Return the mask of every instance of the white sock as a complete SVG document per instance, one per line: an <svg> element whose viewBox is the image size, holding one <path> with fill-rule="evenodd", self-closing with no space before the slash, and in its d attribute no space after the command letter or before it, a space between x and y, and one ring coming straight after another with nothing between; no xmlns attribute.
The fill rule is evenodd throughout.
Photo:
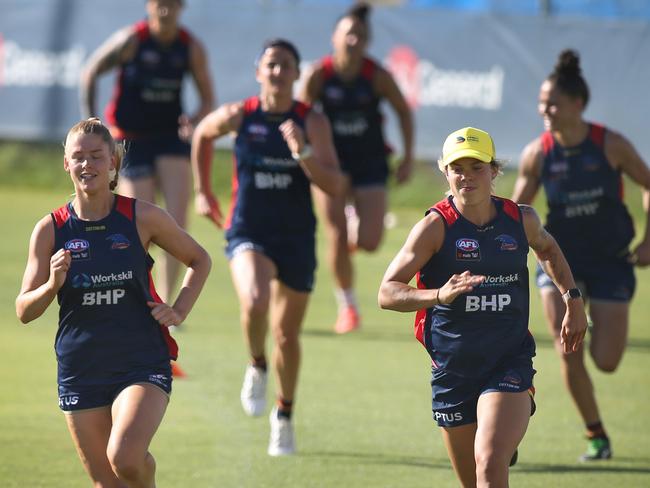
<svg viewBox="0 0 650 488"><path fill-rule="evenodd" d="M353 287L348 289L335 289L335 295L339 310L349 307L357 308L357 304L355 295Z"/></svg>

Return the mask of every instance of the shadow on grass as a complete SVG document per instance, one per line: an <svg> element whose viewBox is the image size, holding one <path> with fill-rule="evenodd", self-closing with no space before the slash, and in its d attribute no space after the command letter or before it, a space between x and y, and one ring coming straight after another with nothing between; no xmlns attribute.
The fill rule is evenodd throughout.
<svg viewBox="0 0 650 488"><path fill-rule="evenodd" d="M592 463L576 464L529 463L524 462L513 468L513 471L529 473L545 472L564 473L575 473L586 472L595 473L600 472L607 473L650 474L650 459L646 458L626 458L616 457L616 461L600 461ZM639 466L626 465L627 463ZM618 464L610 464L614 462Z"/></svg>
<svg viewBox="0 0 650 488"><path fill-rule="evenodd" d="M627 347L628 350L650 351L650 339L634 338L628 338ZM534 336L536 345L542 348L554 348L554 343L550 336L546 335L540 336L539 334ZM589 339L585 339L586 342Z"/></svg>
<svg viewBox="0 0 650 488"><path fill-rule="evenodd" d="M579 464L581 463L569 464L537 463L523 462L512 468L513 472L534 473L571 473L592 472L642 474L650 474L650 459L638 457L616 457L616 461L604 461L596 463ZM420 456L407 456L390 454L336 451L313 451L311 452L301 452L301 457L328 458L342 460L349 458L350 462L368 464L395 465L409 466L437 470L452 470L449 460L433 459Z"/></svg>
<svg viewBox="0 0 650 488"><path fill-rule="evenodd" d="M362 341L410 342L415 339L411 329L403 330L399 331L390 329L394 326L386 326L385 331L380 331L376 328L370 331L364 329L343 335L347 338ZM627 350L650 351L650 339L634 338L628 338ZM308 328L302 331L302 335L310 337L323 337L330 338L340 336L330 329ZM535 341L538 348L554 348L553 341L550 336L536 334Z"/></svg>
<svg viewBox="0 0 650 488"><path fill-rule="evenodd" d="M343 460L350 457L350 462L366 464L395 465L399 465L441 470L452 470L449 460L432 459L420 456L408 456L378 453L349 452L339 451L314 451L312 452L300 452L301 457L313 457Z"/></svg>

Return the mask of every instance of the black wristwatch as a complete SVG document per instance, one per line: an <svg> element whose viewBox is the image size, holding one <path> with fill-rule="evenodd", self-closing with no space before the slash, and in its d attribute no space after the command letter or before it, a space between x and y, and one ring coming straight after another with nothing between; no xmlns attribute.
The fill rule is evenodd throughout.
<svg viewBox="0 0 650 488"><path fill-rule="evenodd" d="M567 302L571 299L575 299L583 297L582 296L582 294L579 288L571 288L566 291L562 296L563 300Z"/></svg>

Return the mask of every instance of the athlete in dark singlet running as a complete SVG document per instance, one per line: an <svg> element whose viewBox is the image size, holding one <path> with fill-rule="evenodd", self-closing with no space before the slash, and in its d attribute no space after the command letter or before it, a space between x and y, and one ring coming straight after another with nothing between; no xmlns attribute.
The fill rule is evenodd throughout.
<svg viewBox="0 0 650 488"><path fill-rule="evenodd" d="M583 113L589 100L589 91L581 72L577 52L566 50L560 54L556 67L541 86L539 97L539 113L543 118L546 131L524 148L513 196L514 201L531 204L540 187L544 187L549 209L546 227L556 239L565 254L582 293L589 302L589 312L593 325L590 336L590 355L601 371L614 372L622 359L627 341L629 306L635 287L634 265L643 266L650 264L650 225L646 224L645 232L639 245L633 251L629 247L634 236L632 221L623 202L623 173L644 188L644 207L647 214L650 207L650 171L630 142L617 132L583 120ZM560 346L556 347L562 358L562 370L565 383L585 424L589 441L587 451L580 459L586 461L611 458L612 449L599 412L592 383L584 362L583 348L578 354L564 355ZM560 294L541 269L537 280L548 325L558 342L563 305Z"/></svg>
<svg viewBox="0 0 650 488"><path fill-rule="evenodd" d="M95 118L80 122L69 131L65 144L64 168L70 175L76 192L73 200L39 221L31 237L28 260L20 293L16 301L16 312L22 322L27 323L41 316L56 297L60 306L58 331L55 344L58 366L59 406L66 414L67 423L81 460L95 487L154 487L155 461L147 449L166 411L172 384L170 361L177 356L177 346L166 328L184 320L197 299L210 269L210 257L165 211L151 204L111 193L117 183L121 154L107 127ZM188 267L181 290L173 305L165 304L157 294L150 275L153 262L147 250L153 242Z"/></svg>
<svg viewBox="0 0 650 488"><path fill-rule="evenodd" d="M320 103L332 125L335 145L345 178L344 192L334 198L319 191L315 191L316 201L323 216L328 240L328 261L334 275L339 313L334 329L338 333L347 333L360 327L361 321L354 291L354 275L350 251L358 249L373 252L377 250L383 237L385 215L387 207L388 150L383 135L383 118L379 104L386 99L399 118L404 156L396 171L396 182L403 183L409 179L412 170L413 144L413 123L411 111L391 74L366 54L370 33L370 26L367 17L371 8L363 2L352 7L337 23L332 37L333 53L316 63L306 77L301 98L309 104ZM346 201L353 203L347 209L354 214L346 220Z"/></svg>
<svg viewBox="0 0 650 488"><path fill-rule="evenodd" d="M198 126L193 141L192 164L195 176L197 213L209 217L217 226L222 227L222 216L211 188L210 172L214 140L229 133L236 134L234 154L236 163L231 212L226 224L227 251L233 281L240 303L242 326L251 361L246 371L240 400L246 413L253 416L263 415L265 407L267 371L265 348L269 309L273 309L270 326L275 344L272 366L276 375L278 400L270 415L271 432L268 453L273 456L293 454L296 449L291 418L297 384L300 359L299 333L313 285L315 266L315 221L311 204L310 183L330 194L336 194L342 185L328 120L324 115L293 99L292 88L299 75L299 56L295 47L285 39L275 39L266 43L257 64L256 77L261 86L259 95L241 102L226 104L205 118Z"/></svg>
<svg viewBox="0 0 650 488"><path fill-rule="evenodd" d="M80 82L82 117L97 115L95 97L97 78L111 69L120 69L112 99L106 110L106 119L115 138L124 142L126 151L120 175L120 194L155 203L159 191L167 210L182 228L186 227L188 206L191 189L191 173L189 163L190 147L189 142L193 128L214 106L214 96L205 52L200 42L178 22L183 4L183 0L146 0L147 19L132 26L125 27L114 34L92 54L86 66ZM157 273L161 296L166 300L174 293L180 263L163 254L160 268ZM181 103L183 80L187 74L191 75L199 94L200 105L194 116L184 115Z"/></svg>
<svg viewBox="0 0 650 488"><path fill-rule="evenodd" d="M535 343L528 330L528 285L527 256L529 245L563 294L576 287L569 268L557 243L543 227L533 208L492 196L492 183L499 171L492 139L486 132L471 127L451 133L445 141L439 166L449 182L450 196L432 207L421 221L415 225L402 248L389 266L379 290L379 304L383 308L404 312L416 311L415 334L426 348L432 360L432 402L433 418L441 428L450 459L462 487L508 486L508 468L525 433L534 408L531 397ZM579 348L587 328L582 299L567 296L561 333L564 351L569 353ZM417 289L408 284L417 275Z"/></svg>

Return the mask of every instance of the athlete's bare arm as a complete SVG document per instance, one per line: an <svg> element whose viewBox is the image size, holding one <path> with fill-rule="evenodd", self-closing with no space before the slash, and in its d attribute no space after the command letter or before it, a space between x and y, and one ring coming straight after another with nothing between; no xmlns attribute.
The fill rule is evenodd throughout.
<svg viewBox="0 0 650 488"><path fill-rule="evenodd" d="M525 147L520 158L518 174L513 191L512 200L518 203L528 204L532 204L540 186L541 182L542 156L543 156L541 139L537 138Z"/></svg>
<svg viewBox="0 0 650 488"><path fill-rule="evenodd" d="M396 172L396 178L398 183L406 182L410 177L412 172L413 164L414 126L412 113L403 95L393 77L388 71L381 67L379 67L376 72L373 82L376 93L387 100L397 115L401 132L403 149L404 153Z"/></svg>
<svg viewBox="0 0 650 488"><path fill-rule="evenodd" d="M150 303L152 314L158 322L165 326L177 325L183 322L193 307L208 276L211 266L211 260L208 254L189 234L179 227L175 220L164 210L148 202L137 200L136 204L137 228L144 247L148 249L150 243L154 243L188 267L177 298L172 305L156 303Z"/></svg>
<svg viewBox="0 0 650 488"><path fill-rule="evenodd" d="M305 75L305 79L300 88L298 99L308 104L313 105L319 100L322 91L323 79L323 70L321 64L318 63L309 67Z"/></svg>
<svg viewBox="0 0 650 488"><path fill-rule="evenodd" d="M577 287L569 266L559 246L555 240L544 228L539 217L534 209L527 205L520 205L523 217L523 222L529 245L533 250L541 266L553 281L563 295L569 289ZM560 337L565 353L576 351L582 342L587 329L587 322L582 299L569 299L563 321Z"/></svg>
<svg viewBox="0 0 650 488"><path fill-rule="evenodd" d="M191 149L191 162L195 191L195 208L198 214L207 217L221 229L223 217L219 207L218 201L212 190L211 183L211 169L213 153L213 144L216 139L230 133L237 132L243 120L243 102L238 102L223 105L202 119L194 131Z"/></svg>
<svg viewBox="0 0 650 488"><path fill-rule="evenodd" d="M58 291L64 283L71 261L70 252L62 249L54 250L54 226L51 216L47 215L36 224L30 239L27 263L23 278L21 289L15 303L17 317L25 324L41 316L55 298Z"/></svg>
<svg viewBox="0 0 650 488"><path fill-rule="evenodd" d="M305 122L305 134L295 122L288 120L281 124L280 129L292 153L301 153L309 140L312 150L312 154L299 160L300 165L311 182L330 195L335 195L342 191L343 185L343 177L340 171L338 159L334 145L329 120L324 114L311 110L307 116Z"/></svg>
<svg viewBox="0 0 650 488"><path fill-rule="evenodd" d="M606 134L605 147L605 151L607 158L615 169L619 169L643 188L643 205L646 215L645 230L642 240L632 253L632 261L639 266L645 266L650 265L650 170L634 147L625 137L618 133L608 130Z"/></svg>
<svg viewBox="0 0 650 488"><path fill-rule="evenodd" d="M459 295L470 291L484 281L485 277L481 275L473 275L468 271L452 275L448 281L439 289L419 289L408 284L416 274L442 246L445 233L443 219L435 212L431 212L415 225L409 234L403 246L390 264L381 282L378 297L378 302L381 308L403 312L411 312L431 307L438 304L449 304Z"/></svg>
<svg viewBox="0 0 650 488"><path fill-rule="evenodd" d="M96 110L96 82L98 77L102 74L132 59L135 54L137 47L137 37L132 26L129 26L118 31L109 37L91 56L87 62L82 72L80 83L80 102L82 114L82 118L86 118L97 115Z"/></svg>
<svg viewBox="0 0 650 488"><path fill-rule="evenodd" d="M440 248L444 239L444 224L442 219L436 212L431 212L417 223L410 232L404 244L388 266L379 288L378 301L380 308L404 312L414 311L430 307L437 304L435 300L438 290L432 289L419 289L408 285L415 275Z"/></svg>
<svg viewBox="0 0 650 488"><path fill-rule="evenodd" d="M193 38L190 48L190 71L195 82L199 94L200 102L200 106L196 113L190 118L190 122L194 127L204 117L212 111L216 102L206 53L203 46L198 40Z"/></svg>

